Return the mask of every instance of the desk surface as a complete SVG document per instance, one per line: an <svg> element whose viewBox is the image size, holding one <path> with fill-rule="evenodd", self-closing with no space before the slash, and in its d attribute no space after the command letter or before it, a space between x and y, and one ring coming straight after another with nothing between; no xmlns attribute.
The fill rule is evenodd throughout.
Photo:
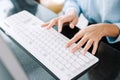
<svg viewBox="0 0 120 80"><path fill-rule="evenodd" d="M90 70L90 72L87 72L77 80L97 80L93 78L98 78L103 77L109 75L107 76L111 76L112 75L112 78L116 78L114 77L118 76L118 80L120 79L118 75L117 74L119 70L120 64L120 51L114 49L106 44L101 42L98 49L97 55L100 59L100 61L98 65ZM0 30L0 35L2 35L14 53L21 64L23 68L28 76L30 80L55 80L53 76L52 76L44 69L43 69L38 61L34 60L34 58L28 54L27 53L25 50L18 45L12 40L7 36ZM37 17L46 22L55 17L57 17L57 15L49 10L31 0L0 0L0 4L2 4L3 5L1 9L0 10L0 20L2 20L6 18L6 17L11 15L17 12L24 10L26 10L30 12ZM0 80L12 80L11 76L9 75L4 66L3 67L1 60L0 62ZM72 35L68 35L69 38L73 36L78 29L75 29L75 32L74 30L72 34L70 30L69 33L70 34ZM111 79L111 77L105 77L106 79L107 80L111 80ZM62 33L66 35L66 33L67 29ZM106 72L102 75L99 73L104 73L102 72ZM113 72L109 74L108 73L108 72ZM107 62L107 66L105 65ZM89 73L91 74L93 75L89 75ZM110 67L109 68L109 69L106 68ZM102 69L102 70L99 69L103 68ZM112 79L112 80L116 80L114 79ZM114 70L112 69L115 68ZM4 6L3 4L4 2ZM106 58L107 56L107 60ZM115 74L113 75L111 74ZM102 80L101 78L100 80ZM104 55L105 54L107 55ZM105 74L107 75L104 75Z"/></svg>

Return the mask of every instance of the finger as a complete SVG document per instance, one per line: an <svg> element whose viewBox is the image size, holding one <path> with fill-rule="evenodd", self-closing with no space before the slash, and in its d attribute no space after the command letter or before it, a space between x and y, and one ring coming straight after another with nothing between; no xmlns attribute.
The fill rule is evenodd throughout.
<svg viewBox="0 0 120 80"><path fill-rule="evenodd" d="M69 25L72 30L74 28L78 21L78 19L76 18L74 19L73 20L70 24L71 25Z"/></svg>
<svg viewBox="0 0 120 80"><path fill-rule="evenodd" d="M51 20L47 27L47 29L49 29L53 27L53 26L57 24L59 18L54 18L56 19Z"/></svg>
<svg viewBox="0 0 120 80"><path fill-rule="evenodd" d="M65 18L63 18L59 20L58 23L58 31L61 32L62 32L62 28L64 21L63 23L64 19Z"/></svg>
<svg viewBox="0 0 120 80"><path fill-rule="evenodd" d="M58 31L61 32L62 30L63 24L67 22L71 22L73 18L72 16L66 15L61 17L60 18L58 21Z"/></svg>
<svg viewBox="0 0 120 80"><path fill-rule="evenodd" d="M71 24L69 25L71 29L75 29L74 28L75 25L73 23L69 23Z"/></svg>
<svg viewBox="0 0 120 80"><path fill-rule="evenodd" d="M98 47L98 42L94 42L93 47L92 53L94 56L96 52Z"/></svg>
<svg viewBox="0 0 120 80"><path fill-rule="evenodd" d="M91 46L92 46L93 42L92 40L89 40L81 52L83 54L85 54Z"/></svg>
<svg viewBox="0 0 120 80"><path fill-rule="evenodd" d="M78 43L72 50L73 53L79 49L86 43L88 39L85 37L83 37Z"/></svg>
<svg viewBox="0 0 120 80"><path fill-rule="evenodd" d="M44 27L45 27L49 25L49 22L45 23L44 23L39 26Z"/></svg>
<svg viewBox="0 0 120 80"><path fill-rule="evenodd" d="M69 47L70 46L77 41L83 36L81 32L80 34L80 30L70 41L66 44L66 47Z"/></svg>

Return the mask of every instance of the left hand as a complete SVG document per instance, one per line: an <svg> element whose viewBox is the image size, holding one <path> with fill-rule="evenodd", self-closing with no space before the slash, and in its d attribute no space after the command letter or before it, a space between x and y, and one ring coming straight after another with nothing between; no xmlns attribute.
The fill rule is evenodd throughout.
<svg viewBox="0 0 120 80"><path fill-rule="evenodd" d="M110 31L113 31L113 33L115 28L116 30L116 25L108 24L104 24L100 23L102 24L97 24L91 25L86 28L81 30L67 43L66 47L68 47L72 45L74 43L80 39L80 40L72 49L73 54L75 51L79 49L86 43L86 44L82 51L81 51L84 55L88 50L93 44L93 46L92 54L95 54L97 50L99 41L100 41L103 36L107 36L109 34L105 32ZM110 33L113 34L112 32Z"/></svg>

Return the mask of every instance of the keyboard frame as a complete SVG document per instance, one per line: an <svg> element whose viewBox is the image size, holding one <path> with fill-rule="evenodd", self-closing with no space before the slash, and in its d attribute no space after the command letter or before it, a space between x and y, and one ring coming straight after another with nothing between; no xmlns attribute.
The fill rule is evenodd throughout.
<svg viewBox="0 0 120 80"><path fill-rule="evenodd" d="M6 32L4 29L2 29L3 32L6 33L7 36L10 37L10 38L13 42L15 42L17 46L18 45L20 48L22 48L22 50L24 50L30 56L39 64L43 67L43 69L45 69L48 73L51 74L51 76L53 76L55 79L60 80L58 77L44 65L34 56L28 51L19 43L7 33ZM70 29L70 32L73 32L71 30L73 30L77 32L74 32L74 34L72 34L72 36L69 36L69 37L64 32L66 32L66 31L65 31L66 29L63 29L63 31L60 33L66 37L69 38L69 39L72 38L72 36L74 36L75 35L75 33L77 33L79 31L79 28L75 27L75 29L71 29L69 27L68 24L65 24L63 28L67 28ZM93 66L94 66L98 63L96 63L84 71L73 78L73 79L70 80L75 80L78 79L79 77L82 76L84 73L86 73L89 69L93 68ZM53 27L53 29L57 30L57 27ZM67 32L68 35L68 32ZM67 26L67 27L66 26ZM77 31L76 30L77 30Z"/></svg>

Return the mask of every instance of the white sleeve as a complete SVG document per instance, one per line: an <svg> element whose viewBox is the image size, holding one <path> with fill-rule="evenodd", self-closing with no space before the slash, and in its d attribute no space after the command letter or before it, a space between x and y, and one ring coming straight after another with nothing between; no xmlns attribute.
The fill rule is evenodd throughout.
<svg viewBox="0 0 120 80"><path fill-rule="evenodd" d="M77 12L78 16L79 16L81 12L80 7L78 3L78 0L66 0L63 8L63 13L66 13L64 14L68 13L69 10L75 10Z"/></svg>

